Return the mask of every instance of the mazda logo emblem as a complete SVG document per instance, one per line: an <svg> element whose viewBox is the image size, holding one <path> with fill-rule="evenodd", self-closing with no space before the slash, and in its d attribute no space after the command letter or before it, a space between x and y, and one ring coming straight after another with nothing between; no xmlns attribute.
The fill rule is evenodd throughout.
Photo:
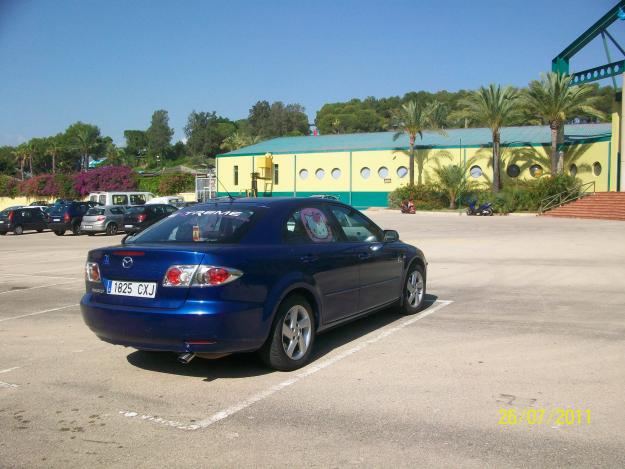
<svg viewBox="0 0 625 469"><path fill-rule="evenodd" d="M132 266L134 262L132 258L130 257L124 257L122 260L122 267L127 269L132 267Z"/></svg>

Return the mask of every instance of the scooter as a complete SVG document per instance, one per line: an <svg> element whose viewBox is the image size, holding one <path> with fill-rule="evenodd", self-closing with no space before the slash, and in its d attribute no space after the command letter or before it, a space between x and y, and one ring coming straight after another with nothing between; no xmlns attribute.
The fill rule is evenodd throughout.
<svg viewBox="0 0 625 469"><path fill-rule="evenodd" d="M493 214L492 203L488 202L483 204L476 208L477 203L476 201L472 201L466 211L467 215L484 216L492 216Z"/></svg>

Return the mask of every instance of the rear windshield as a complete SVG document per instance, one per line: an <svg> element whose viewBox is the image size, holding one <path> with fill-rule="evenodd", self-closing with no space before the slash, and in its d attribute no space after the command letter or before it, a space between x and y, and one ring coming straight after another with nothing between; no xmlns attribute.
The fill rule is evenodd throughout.
<svg viewBox="0 0 625 469"><path fill-rule="evenodd" d="M230 243L237 242L249 229L261 213L262 209L237 208L199 210L183 209L174 213L161 222L149 228L132 239L131 243L175 242L186 243L200 242L207 243Z"/></svg>
<svg viewBox="0 0 625 469"><path fill-rule="evenodd" d="M105 213L105 209L101 208L97 208L95 207L90 209L89 209L86 214L88 216L104 215Z"/></svg>
<svg viewBox="0 0 625 469"><path fill-rule="evenodd" d="M145 208L145 207L140 206L138 207L131 207L126 210L126 213L129 214L137 214L144 213L146 209Z"/></svg>
<svg viewBox="0 0 625 469"><path fill-rule="evenodd" d="M62 215L67 207L66 205L54 205L50 210L49 214L54 216L57 215Z"/></svg>

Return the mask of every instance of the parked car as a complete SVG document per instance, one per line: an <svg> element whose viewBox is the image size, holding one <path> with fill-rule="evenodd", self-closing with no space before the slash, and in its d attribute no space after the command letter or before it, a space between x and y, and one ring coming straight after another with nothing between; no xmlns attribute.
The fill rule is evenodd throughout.
<svg viewBox="0 0 625 469"><path fill-rule="evenodd" d="M9 232L12 232L16 235L21 235L24 231L33 230L41 232L48 227L45 213L39 207L11 207L0 212L0 235L5 235Z"/></svg>
<svg viewBox="0 0 625 469"><path fill-rule="evenodd" d="M105 233L108 235L114 235L123 229L125 209L119 206L97 206L89 209L83 217L80 227L81 234L86 234L92 236L98 233Z"/></svg>
<svg viewBox="0 0 625 469"><path fill-rule="evenodd" d="M419 249L400 241L397 231L383 230L356 209L337 201L309 198L273 198L269 199L244 199L204 204L182 209L170 217L129 239L125 245L97 249L89 252L86 264L86 292L81 302L82 315L89 328L104 341L148 351L167 351L179 353L179 360L186 363L196 356L211 358L234 352L258 351L265 363L278 370L292 370L303 366L309 361L317 333L375 311L395 305L405 314L415 313L423 307L426 289L426 259Z"/></svg>
<svg viewBox="0 0 625 469"><path fill-rule="evenodd" d="M108 192L99 191L89 193L89 201L98 203L101 205L119 205L123 206L142 205L146 203L155 196L150 192L132 191L112 191Z"/></svg>
<svg viewBox="0 0 625 469"><path fill-rule="evenodd" d="M40 201L35 201L29 204L29 206L45 207L49 206L48 205L47 201L43 200L38 200Z"/></svg>
<svg viewBox="0 0 625 469"><path fill-rule="evenodd" d="M55 204L50 210L48 216L48 227L57 235L62 237L68 229L75 235L80 235L80 227L83 217L90 208L99 205L97 202L84 202L72 201L64 204Z"/></svg>
<svg viewBox="0 0 625 469"><path fill-rule="evenodd" d="M154 197L145 204L165 204L174 206L180 208L185 206L185 201L183 197L175 196L163 196L159 197Z"/></svg>
<svg viewBox="0 0 625 469"><path fill-rule="evenodd" d="M127 209L124 217L123 230L131 235L139 232L170 215L178 210L176 207L165 204L148 204L141 206L134 206Z"/></svg>

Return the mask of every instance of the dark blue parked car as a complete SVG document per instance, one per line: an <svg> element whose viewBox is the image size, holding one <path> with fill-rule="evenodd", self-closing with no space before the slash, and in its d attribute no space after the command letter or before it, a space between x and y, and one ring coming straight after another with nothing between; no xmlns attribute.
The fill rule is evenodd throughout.
<svg viewBox="0 0 625 469"><path fill-rule="evenodd" d="M328 199L264 198L227 200L184 208L128 240L123 245L90 251L86 265L86 293L81 302L82 313L86 323L102 340L147 351L169 351L178 353L181 361L188 362L195 356L210 358L234 352L257 351L268 365L278 370L292 370L307 364L317 333L365 314L396 304L406 314L415 313L422 307L426 289L426 260L419 249L401 242L395 230L384 231L361 213L347 205Z"/></svg>

